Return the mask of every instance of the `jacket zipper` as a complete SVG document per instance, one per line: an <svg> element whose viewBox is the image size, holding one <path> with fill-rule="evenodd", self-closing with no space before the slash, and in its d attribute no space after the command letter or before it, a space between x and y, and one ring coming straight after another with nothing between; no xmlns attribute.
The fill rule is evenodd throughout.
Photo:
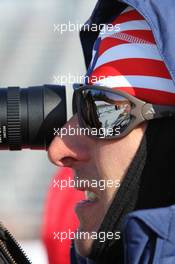
<svg viewBox="0 0 175 264"><path fill-rule="evenodd" d="M7 255L11 262L11 264L17 264L17 263L12 256L6 247L5 243L0 239L0 250L1 248L5 256Z"/></svg>
<svg viewBox="0 0 175 264"><path fill-rule="evenodd" d="M26 259L27 262L28 260L28 264L32 264L28 257L24 251L16 240L9 231L9 230L5 228L1 222L0 223L0 228L6 233L7 233L10 238L14 243L16 246L22 253ZM12 263L13 264L20 264L16 262L11 254L7 248L5 244L1 238L0 240L0 248L5 252Z"/></svg>

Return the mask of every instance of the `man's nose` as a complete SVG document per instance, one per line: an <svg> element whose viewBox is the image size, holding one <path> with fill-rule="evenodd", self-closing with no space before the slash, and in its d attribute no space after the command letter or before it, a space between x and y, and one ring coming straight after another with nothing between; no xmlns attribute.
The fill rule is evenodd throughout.
<svg viewBox="0 0 175 264"><path fill-rule="evenodd" d="M70 119L66 124L64 127L64 132L64 136L61 135L61 130L60 132L60 136L56 136L52 141L49 147L48 152L48 156L51 162L58 166L74 167L76 165L84 161L88 161L90 158L90 145L91 139L88 137L80 134L80 133L77 116L76 115ZM70 131L70 127L71 129L71 134ZM65 132L66 130L67 132L66 134Z"/></svg>

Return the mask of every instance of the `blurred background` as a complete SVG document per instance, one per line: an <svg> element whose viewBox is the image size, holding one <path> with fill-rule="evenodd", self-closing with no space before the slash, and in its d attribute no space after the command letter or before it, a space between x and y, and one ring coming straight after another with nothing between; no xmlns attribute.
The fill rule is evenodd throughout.
<svg viewBox="0 0 175 264"><path fill-rule="evenodd" d="M82 76L85 72L84 61L80 44L79 39L78 31L60 33L54 31L54 24L69 23L69 22L79 24L85 22L89 17L95 3L93 0L71 0L67 1L61 0L6 0L0 2L0 87L16 86L25 87L34 85L51 84L55 84L56 79L55 76L68 75ZM18 152L0 151L0 220L9 230L22 244L33 263L38 263L38 259L43 264L47 263L47 258L44 249L40 240L40 229L42 222L44 203L50 181L57 168L50 164L47 158L47 153L43 151L38 151L25 150ZM67 90L71 95L71 86L67 84Z"/></svg>

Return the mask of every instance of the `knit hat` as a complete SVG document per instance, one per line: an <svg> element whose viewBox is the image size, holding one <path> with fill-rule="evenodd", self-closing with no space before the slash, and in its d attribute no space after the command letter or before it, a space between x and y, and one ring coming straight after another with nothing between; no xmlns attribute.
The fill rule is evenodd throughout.
<svg viewBox="0 0 175 264"><path fill-rule="evenodd" d="M142 100L150 103L166 105L175 105L175 86L164 62L158 50L153 34L149 25L145 20L143 16L131 7L128 7L116 18L109 24L103 27L94 45L92 60L87 73L88 80L86 83L109 87L115 90L122 90Z"/></svg>

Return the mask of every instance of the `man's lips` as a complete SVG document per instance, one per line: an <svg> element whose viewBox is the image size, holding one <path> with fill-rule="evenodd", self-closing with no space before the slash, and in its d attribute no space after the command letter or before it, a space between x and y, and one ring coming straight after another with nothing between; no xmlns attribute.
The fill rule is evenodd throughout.
<svg viewBox="0 0 175 264"><path fill-rule="evenodd" d="M90 187L75 187L75 189L81 191L85 192L85 196L86 200L84 201L94 202L98 201L100 197L99 198L98 190L96 188Z"/></svg>
<svg viewBox="0 0 175 264"><path fill-rule="evenodd" d="M85 230L93 230L98 224L96 222L100 216L103 209L103 194L99 188L95 186L95 187L91 185L82 186L78 185L79 186L74 186L75 189L81 191L83 191L85 194L85 199L80 201L77 203L76 204L74 208L76 214L79 220L81 228L85 228ZM86 179L82 177L81 180L87 180L87 177Z"/></svg>

